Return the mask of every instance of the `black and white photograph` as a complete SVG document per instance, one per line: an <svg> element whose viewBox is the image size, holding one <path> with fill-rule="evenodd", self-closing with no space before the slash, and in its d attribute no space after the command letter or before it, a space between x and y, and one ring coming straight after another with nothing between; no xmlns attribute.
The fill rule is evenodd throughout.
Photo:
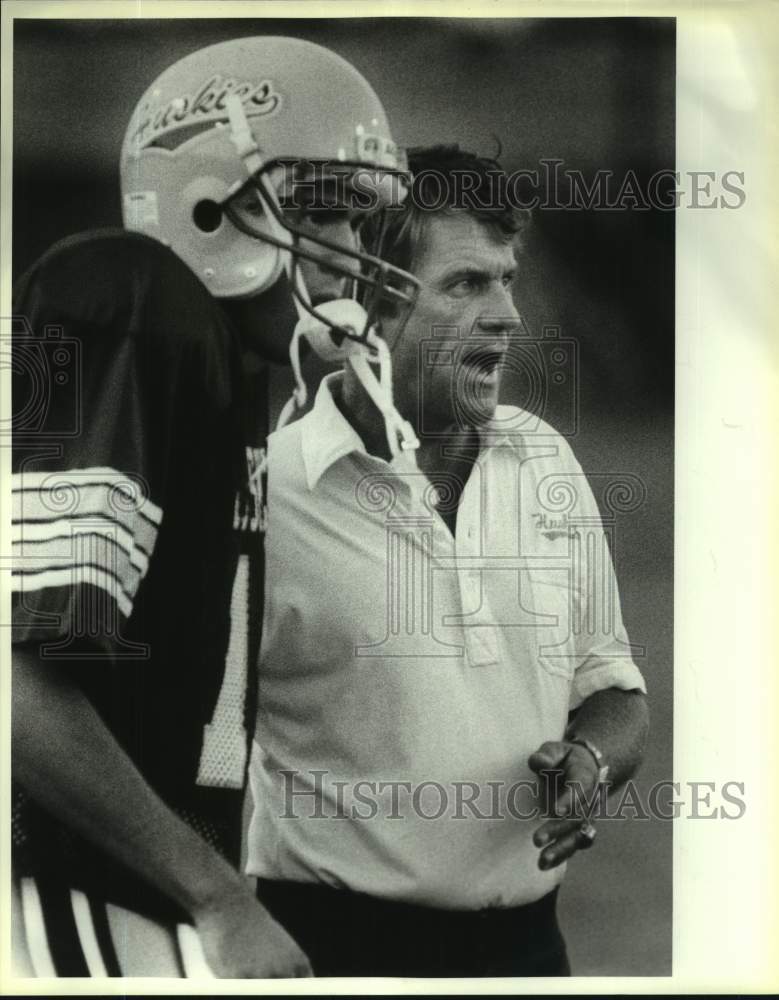
<svg viewBox="0 0 779 1000"><path fill-rule="evenodd" d="M758 748L756 657L746 666L739 750L724 705L713 714L707 698L741 698L714 605L691 607L707 573L738 589L737 556L707 533L699 558L688 489L706 475L693 453L714 386L696 367L705 304L688 249L713 288L738 299L766 269L725 251L722 233L748 216L751 177L734 139L753 113L734 69L750 67L735 35L691 34L669 9L549 16L535 4L496 16L426 15L297 5L297 17L259 3L234 18L215 5L154 5L92 4L18 5L3 21L4 300L2 309L4 592L10 591L3 631L9 758L4 826L10 845L3 991L70 990L97 978L112 992L136 977L218 991L221 978L252 992L314 976L332 993L362 978L489 991L491 980L565 993L570 982L691 984L708 959L685 946L690 878L727 922L730 879L679 828L709 839L736 862L762 809L750 769ZM714 37L731 73L722 108L704 111L689 56ZM742 458L754 449L743 386L713 421ZM690 737L690 688L705 756L686 767ZM723 662L690 652L699 619ZM767 977L767 955L747 954L732 943L752 975Z"/></svg>

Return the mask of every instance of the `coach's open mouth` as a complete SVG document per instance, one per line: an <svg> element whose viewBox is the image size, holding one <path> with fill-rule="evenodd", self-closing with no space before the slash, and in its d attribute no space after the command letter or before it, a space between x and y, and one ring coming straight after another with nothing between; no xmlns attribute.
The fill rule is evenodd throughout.
<svg viewBox="0 0 779 1000"><path fill-rule="evenodd" d="M464 348L461 360L461 366L465 369L468 376L486 380L497 378L506 353L506 347L498 343L488 343L469 346Z"/></svg>

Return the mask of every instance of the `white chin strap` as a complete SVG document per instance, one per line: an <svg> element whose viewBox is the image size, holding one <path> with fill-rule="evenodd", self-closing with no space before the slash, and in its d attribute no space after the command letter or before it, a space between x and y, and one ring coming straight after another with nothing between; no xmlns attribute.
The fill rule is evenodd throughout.
<svg viewBox="0 0 779 1000"><path fill-rule="evenodd" d="M327 362L349 364L371 399L382 414L390 453L393 458L402 450L418 448L419 442L410 423L402 417L394 406L392 386L391 356L385 341L371 328L363 342L344 336L340 345L334 340L332 326L350 330L356 337L365 329L367 318L364 308L353 299L337 299L317 306L317 311L328 323L322 322L302 309L290 346L290 357L296 384L293 394L281 413L277 427L284 426L307 401L307 389L301 373L299 351L301 338L305 338L320 357ZM379 364L379 378L373 371L371 364Z"/></svg>

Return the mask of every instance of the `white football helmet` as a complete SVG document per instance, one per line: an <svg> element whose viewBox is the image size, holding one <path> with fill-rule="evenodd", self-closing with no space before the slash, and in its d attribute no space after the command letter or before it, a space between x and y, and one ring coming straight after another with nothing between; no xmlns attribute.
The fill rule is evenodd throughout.
<svg viewBox="0 0 779 1000"><path fill-rule="evenodd" d="M278 278L282 267L282 242L274 231L259 224L249 232L238 227L226 211L230 199L249 182L245 150L238 150L228 108L231 95L237 99L255 148L254 165L267 179L272 169L287 164L306 164L343 175L357 172L360 198L377 208L405 197L405 159L394 143L382 105L366 80L348 62L325 48L303 40L283 37L246 37L206 47L174 63L152 83L134 110L122 147L120 169L125 227L143 232L169 245L217 297L245 297L265 290ZM367 280L381 263L366 254L358 254ZM294 226L280 218L287 248L295 241ZM389 285L401 288L409 277L401 271Z"/></svg>
<svg viewBox="0 0 779 1000"><path fill-rule="evenodd" d="M296 354L298 337L307 336L316 351L329 360L353 361L360 347L365 388L394 411L387 374L377 383L364 363L366 358L388 371L386 347L376 334L381 304L411 311L418 285L411 275L362 250L339 246L296 226L282 206L295 201L296 185L305 186L313 175L348 185L359 209L378 209L401 203L406 194L406 162L393 140L382 105L370 85L354 67L328 49L300 39L270 36L241 38L203 48L173 64L151 84L134 111L123 142L120 165L124 224L168 244L216 297L235 298L255 296L274 284L286 267L301 320L293 345ZM303 257L319 262L320 249L324 266L340 271L351 280L354 296L340 313L337 308L322 313L310 303L295 259ZM235 197L250 189L262 207L256 218L235 210ZM293 355L298 385L296 405L305 401L305 388Z"/></svg>

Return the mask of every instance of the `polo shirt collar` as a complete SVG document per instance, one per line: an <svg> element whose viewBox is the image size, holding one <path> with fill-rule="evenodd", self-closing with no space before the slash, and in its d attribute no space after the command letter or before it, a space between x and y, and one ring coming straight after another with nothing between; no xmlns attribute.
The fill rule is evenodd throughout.
<svg viewBox="0 0 779 1000"><path fill-rule="evenodd" d="M333 398L332 387L342 379L342 371L328 374L322 379L316 395L315 402L307 420L301 422L302 452L308 488L312 491L326 471L340 459L355 452L386 466L386 462L368 454L362 439L338 408ZM506 446L519 451L522 441L521 426L528 418L528 414L516 408L501 405L497 408L495 418L478 428L481 448Z"/></svg>
<svg viewBox="0 0 779 1000"><path fill-rule="evenodd" d="M367 455L363 441L335 404L330 388L342 378L342 372L335 372L324 377L319 386L313 407L308 418L301 423L301 446L308 488L313 490L324 473L341 458L355 452Z"/></svg>
<svg viewBox="0 0 779 1000"><path fill-rule="evenodd" d="M477 428L482 448L508 447L518 452L522 450L525 436L528 432L528 422L534 418L527 412L517 407L501 404L496 407L494 418Z"/></svg>

